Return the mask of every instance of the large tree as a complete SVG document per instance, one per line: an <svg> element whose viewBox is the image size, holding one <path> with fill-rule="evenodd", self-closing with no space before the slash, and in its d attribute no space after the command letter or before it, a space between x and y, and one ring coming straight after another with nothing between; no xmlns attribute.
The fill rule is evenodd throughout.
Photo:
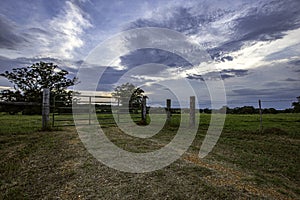
<svg viewBox="0 0 300 200"><path fill-rule="evenodd" d="M42 100L42 92L43 88L49 88L51 92L51 98L55 95L61 95L62 100L69 102L65 104L70 104L71 92L66 90L68 87L72 86L77 82L76 78L69 78L67 77L69 73L68 71L61 69L55 64L51 63L40 62L27 67L17 68L12 69L12 71L6 71L0 75L8 79L12 83L14 84L14 90L4 90L0 93L0 97L2 101L12 101L39 102L39 104Z"/></svg>
<svg viewBox="0 0 300 200"><path fill-rule="evenodd" d="M141 103L142 99L144 96L144 90L140 89L142 88L137 87L130 83L126 83L119 86L117 86L112 94L112 96L118 99L123 106L128 106L131 113L133 111L137 112L137 110L141 107Z"/></svg>
<svg viewBox="0 0 300 200"><path fill-rule="evenodd" d="M292 104L293 108L293 112L298 113L300 113L300 96L297 97L298 102L293 102Z"/></svg>

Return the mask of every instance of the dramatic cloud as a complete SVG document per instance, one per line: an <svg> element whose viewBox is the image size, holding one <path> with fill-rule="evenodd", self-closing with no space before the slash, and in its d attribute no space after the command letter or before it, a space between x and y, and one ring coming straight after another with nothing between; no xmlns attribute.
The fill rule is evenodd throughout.
<svg viewBox="0 0 300 200"><path fill-rule="evenodd" d="M292 82L296 81L300 82L300 80L295 79L291 78L288 78L283 81L292 81Z"/></svg>
<svg viewBox="0 0 300 200"><path fill-rule="evenodd" d="M29 42L22 36L17 34L16 31L16 27L13 22L9 20L2 15L0 15L0 30L1 28L0 37L0 48L15 49L16 49L21 46L22 43L27 42Z"/></svg>
<svg viewBox="0 0 300 200"><path fill-rule="evenodd" d="M53 16L50 20L46 19L37 24L36 20L33 24L27 24L24 26L21 24L15 23L0 15L0 27L1 25L0 44L1 52L4 52L8 57L17 58L20 54L24 57L35 57L37 58L50 57L62 59L71 59L77 55L76 50L84 45L84 41L82 39L84 31L92 26L88 19L88 15L83 12L76 4L70 1L66 1L61 10L56 16ZM11 49L15 51L7 51Z"/></svg>
<svg viewBox="0 0 300 200"><path fill-rule="evenodd" d="M121 57L121 64L129 68L131 68L140 65L150 63L156 63L166 65L172 67L179 66L183 66L187 67L192 65L184 59L177 55L173 53L158 49L138 49L130 54Z"/></svg>
<svg viewBox="0 0 300 200"><path fill-rule="evenodd" d="M231 69L227 69L219 72L220 74L220 78L222 78L224 80L230 78L246 76L248 71L249 70L239 70ZM200 75L196 74L188 75L187 76L188 79L197 80L205 81L207 79L213 80L213 76L214 78L216 72L210 72L208 73L203 74L205 75ZM203 76L205 77L207 78L203 78ZM219 80L219 78L216 79ZM211 76L212 78L210 78Z"/></svg>
<svg viewBox="0 0 300 200"><path fill-rule="evenodd" d="M86 19L85 14L81 11L79 7L68 1L67 0L64 10L57 16L52 19L49 23L50 27L54 30L54 37L49 44L50 48L54 47L55 43L58 47L55 56L59 57L61 55L66 58L73 58L73 52L75 49L83 46L83 41L81 37L84 31L84 29L89 28L93 25Z"/></svg>
<svg viewBox="0 0 300 200"><path fill-rule="evenodd" d="M205 1L198 2L189 7L177 7L172 9L168 9L158 15L155 13L149 19L139 19L132 23L128 28L153 27L160 27L169 28L184 33L193 37L209 47L215 47L210 50L216 52L223 51L228 52L237 50L243 45L245 41L267 41L279 39L283 37L286 31L296 29L300 27L300 2L295 0L285 1L262 1L242 3L235 5L233 4L231 8L218 6L216 4Z"/></svg>
<svg viewBox="0 0 300 200"><path fill-rule="evenodd" d="M222 80L226 87L227 98L230 105L236 105L240 102L257 102L257 98L279 100L283 98L293 98L300 95L299 83L300 51L300 0L257 0L253 1L241 0L226 0L222 1L214 0L198 0L140 1L136 0L128 1L63 0L48 1L44 0L32 2L23 0L17 1L2 1L0 9L0 66L1 71L13 69L13 67L26 66L39 61L53 62L70 71L73 76L91 50L108 38L124 30L147 27L157 27L166 28L177 31L188 37L191 41L199 43L207 52L211 60L195 66L174 53L156 49L138 49L117 58L106 69L99 81L97 89L103 91L112 91L115 86L127 81L143 87L151 97L152 104L165 105L160 100L172 95L171 89L165 86L176 88L186 95L186 90L178 82L186 80L194 87L199 98L209 100L209 93L206 87L206 81ZM121 53L124 48L135 49L140 43L149 42L150 38L136 38L132 36L121 46L112 46ZM6 79L0 78L0 86L10 86ZM286 104L275 102L281 108L290 106L290 101ZM97 65L92 69L97 71Z"/></svg>

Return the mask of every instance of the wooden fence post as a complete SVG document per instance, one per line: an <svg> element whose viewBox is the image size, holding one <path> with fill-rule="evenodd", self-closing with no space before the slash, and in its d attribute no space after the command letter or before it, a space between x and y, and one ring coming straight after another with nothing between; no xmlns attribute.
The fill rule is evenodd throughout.
<svg viewBox="0 0 300 200"><path fill-rule="evenodd" d="M93 97L89 96L89 125L91 125L91 119L92 109L92 105L91 98Z"/></svg>
<svg viewBox="0 0 300 200"><path fill-rule="evenodd" d="M56 99L55 94L53 97L53 104L52 117L52 127L56 126L55 125L55 107L56 101L55 103Z"/></svg>
<svg viewBox="0 0 300 200"><path fill-rule="evenodd" d="M143 96L141 104L142 104L141 107L142 122L146 124L146 111L147 113L146 101L147 97L145 96Z"/></svg>
<svg viewBox="0 0 300 200"><path fill-rule="evenodd" d="M262 111L261 104L261 100L258 101L259 105L259 109L260 119L260 131L262 134L263 129L262 118Z"/></svg>
<svg viewBox="0 0 300 200"><path fill-rule="evenodd" d="M189 125L191 126L189 127L194 127L195 125L195 96L190 96L190 118L189 122L190 121Z"/></svg>
<svg viewBox="0 0 300 200"><path fill-rule="evenodd" d="M42 130L47 130L49 127L49 121L50 105L50 89L48 88L44 88L43 90L43 94L42 111Z"/></svg>
<svg viewBox="0 0 300 200"><path fill-rule="evenodd" d="M118 106L117 113L117 122L120 122L120 99L118 96L117 103L117 108Z"/></svg>
<svg viewBox="0 0 300 200"><path fill-rule="evenodd" d="M171 99L167 99L166 102L166 106L167 106L166 110L167 114L167 123L170 123L171 119Z"/></svg>

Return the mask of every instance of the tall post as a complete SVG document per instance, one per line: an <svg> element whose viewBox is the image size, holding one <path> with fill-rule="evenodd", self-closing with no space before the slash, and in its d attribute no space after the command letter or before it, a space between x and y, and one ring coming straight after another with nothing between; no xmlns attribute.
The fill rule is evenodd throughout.
<svg viewBox="0 0 300 200"><path fill-rule="evenodd" d="M48 88L44 88L43 90L43 94L42 111L42 130L47 130L49 127L49 121L50 105L50 89Z"/></svg>
<svg viewBox="0 0 300 200"><path fill-rule="evenodd" d="M259 100L258 104L259 102L259 107L260 121L260 131L262 134L263 129L262 118L262 111L261 104L261 100Z"/></svg>
<svg viewBox="0 0 300 200"><path fill-rule="evenodd" d="M189 122L191 123L189 123L190 127L194 127L195 125L195 96L190 96L190 118Z"/></svg>
<svg viewBox="0 0 300 200"><path fill-rule="evenodd" d="M55 100L56 98L54 94L53 99L53 104L52 117L52 125L54 128L55 124L55 104L56 104Z"/></svg>
<svg viewBox="0 0 300 200"><path fill-rule="evenodd" d="M170 123L171 119L171 99L167 99L166 102L166 106L167 106L166 110L167 114L167 123Z"/></svg>
<svg viewBox="0 0 300 200"><path fill-rule="evenodd" d="M117 122L120 122L120 99L118 96L117 103L118 108L117 111Z"/></svg>
<svg viewBox="0 0 300 200"><path fill-rule="evenodd" d="M91 96L89 96L89 125L91 125L91 117L92 107L91 100Z"/></svg>
<svg viewBox="0 0 300 200"><path fill-rule="evenodd" d="M142 122L146 124L146 111L147 113L146 101L147 97L145 96L143 96L142 100L141 104L142 103L141 107L142 109L141 113L142 117Z"/></svg>

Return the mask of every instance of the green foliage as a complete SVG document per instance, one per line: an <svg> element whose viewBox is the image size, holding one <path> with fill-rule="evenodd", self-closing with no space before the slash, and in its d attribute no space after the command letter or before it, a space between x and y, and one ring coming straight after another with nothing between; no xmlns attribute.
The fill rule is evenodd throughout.
<svg viewBox="0 0 300 200"><path fill-rule="evenodd" d="M51 92L51 97L57 95L61 95L63 99L62 100L70 102L71 98L71 92L66 90L68 87L73 86L77 81L76 77L71 79L66 76L70 73L68 71L60 69L58 66L52 63L48 63L40 62L27 67L19 68L15 68L10 72L6 71L0 75L8 79L12 83L14 84L14 91L10 90L5 90L0 93L0 98L2 101L23 102L37 102L41 103L42 99L42 94L43 88L49 88Z"/></svg>
<svg viewBox="0 0 300 200"><path fill-rule="evenodd" d="M292 104L294 113L295 112L296 113L300 113L300 95L298 98L297 96L298 102L293 102Z"/></svg>
<svg viewBox="0 0 300 200"><path fill-rule="evenodd" d="M135 111L136 113L138 108L139 109L141 105L142 98L144 97L144 90L143 90L140 88L136 88L133 84L129 83L126 83L119 86L117 86L112 94L113 97L119 99L120 103L125 107L128 106L130 110L131 111Z"/></svg>
<svg viewBox="0 0 300 200"><path fill-rule="evenodd" d="M3 90L1 93L1 97L3 101L25 101L25 99L21 92L19 91Z"/></svg>
<svg viewBox="0 0 300 200"><path fill-rule="evenodd" d="M76 78L71 79L67 78L68 72L65 70L60 70L57 65L55 65L52 63L47 63L41 62L32 65L28 67L18 68L14 68L11 73L7 71L1 75L7 78L11 82L13 83L16 90L28 94L39 92L44 88L48 88L52 91L59 92L64 91L67 87L72 86L76 82ZM29 96L28 98L33 98Z"/></svg>

